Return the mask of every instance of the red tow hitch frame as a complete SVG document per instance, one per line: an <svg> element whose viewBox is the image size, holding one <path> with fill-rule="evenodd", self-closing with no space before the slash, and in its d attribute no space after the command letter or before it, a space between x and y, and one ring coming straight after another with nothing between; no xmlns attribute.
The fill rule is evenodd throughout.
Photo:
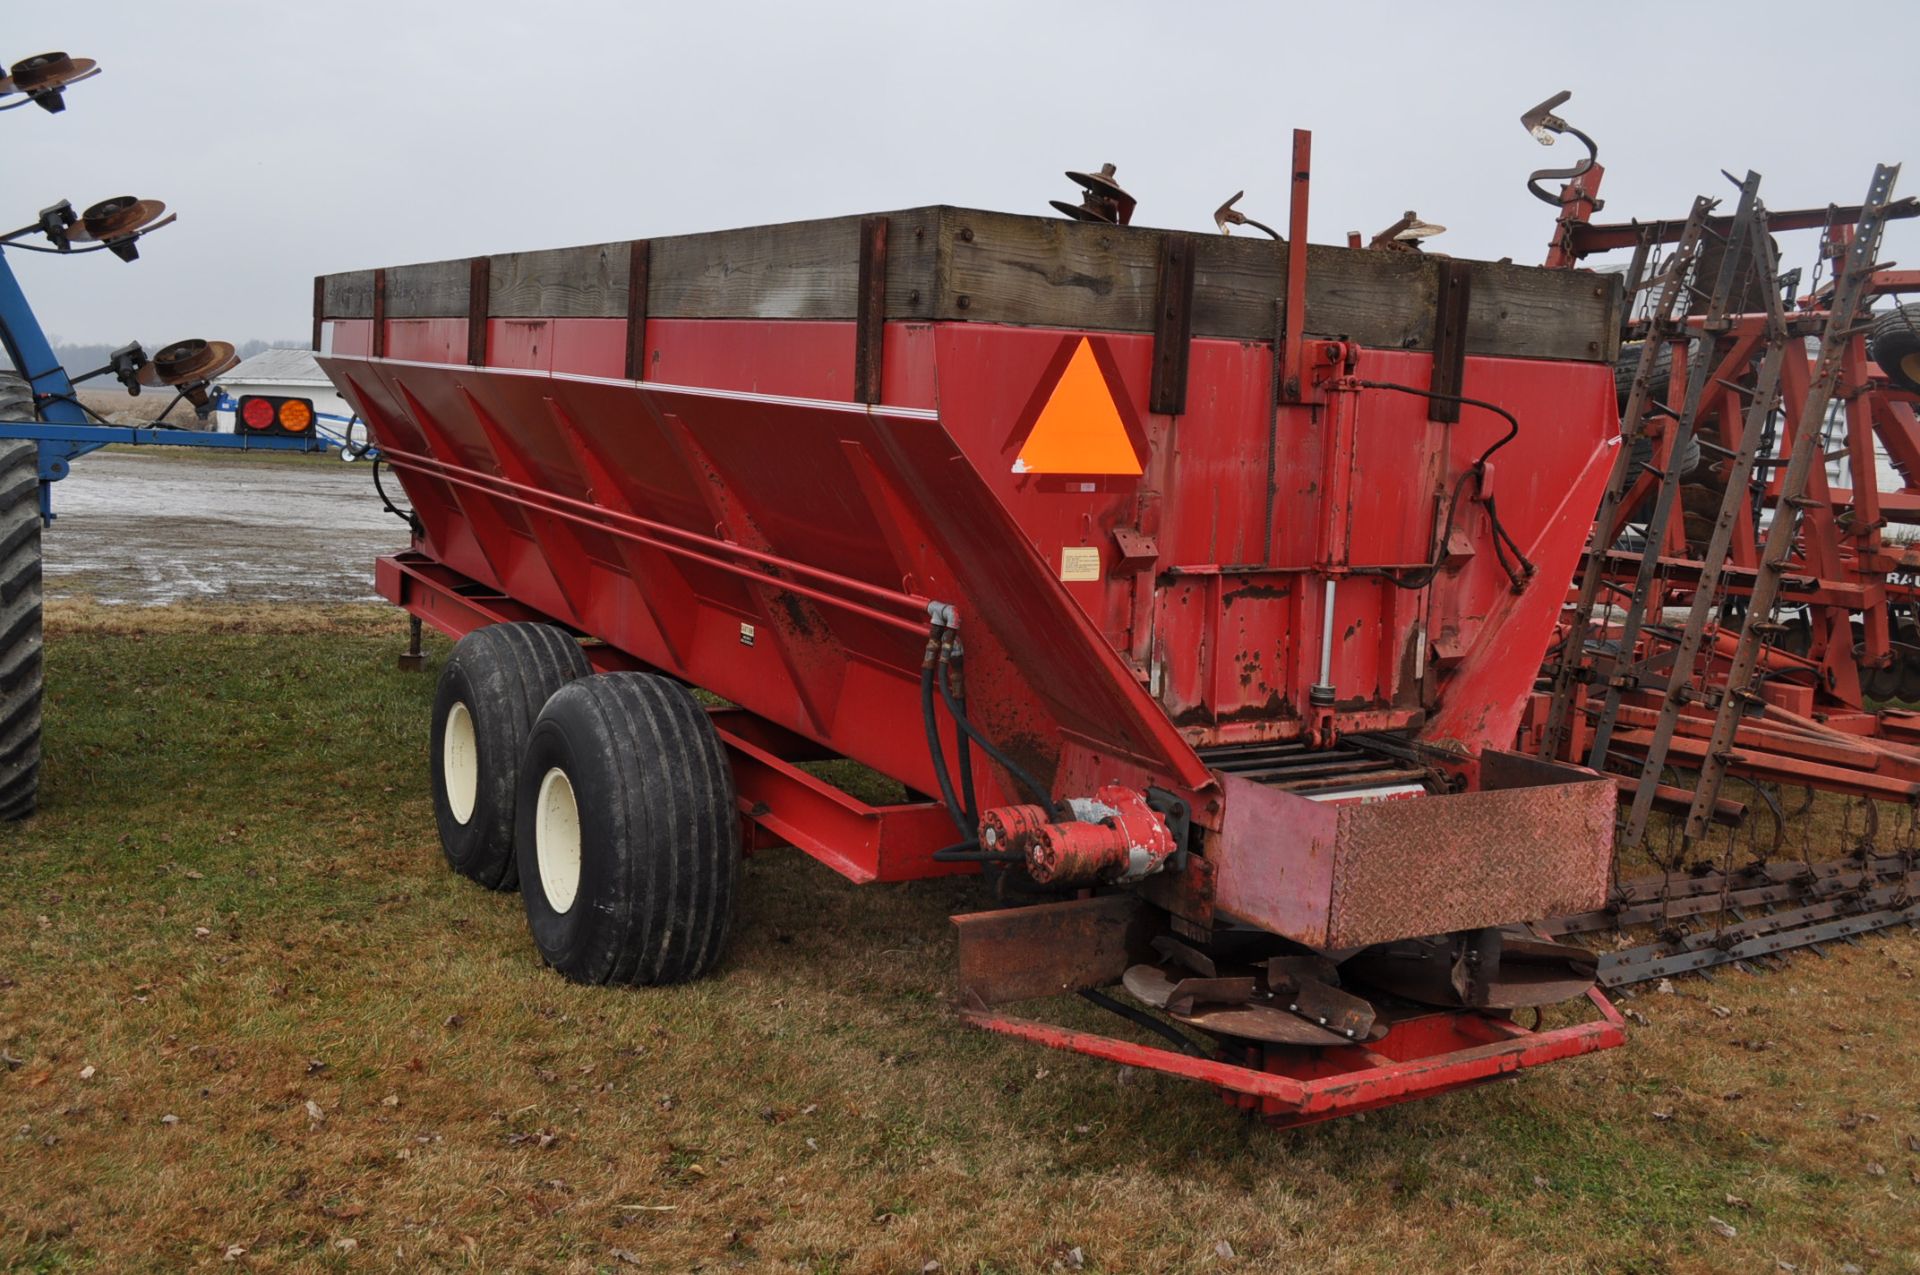
<svg viewBox="0 0 1920 1275"><path fill-rule="evenodd" d="M1508 1019L1467 1012L1436 1010L1401 1019L1379 1041L1324 1049L1271 1051L1249 1050L1251 1065L1198 1057L976 1008L963 1011L965 1020L983 1029L1125 1065L1164 1072L1215 1086L1226 1102L1277 1127L1304 1125L1496 1080L1530 1067L1611 1048L1626 1042L1622 1016L1597 988L1586 994L1600 1018L1549 1030L1529 1030Z"/></svg>

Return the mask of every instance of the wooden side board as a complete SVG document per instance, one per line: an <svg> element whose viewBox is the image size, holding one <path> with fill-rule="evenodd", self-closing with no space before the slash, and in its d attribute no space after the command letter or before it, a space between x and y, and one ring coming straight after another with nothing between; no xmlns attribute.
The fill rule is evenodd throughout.
<svg viewBox="0 0 1920 1275"><path fill-rule="evenodd" d="M1153 331L1162 239L1169 232L946 207L888 212L885 317L890 320L972 321L1119 331ZM651 239L645 314L665 318L854 319L858 313L861 218L856 216ZM1472 354L1572 360L1609 360L1615 355L1621 302L1617 276L1474 261L1465 345ZM1305 331L1378 348L1432 350L1441 267L1434 257L1313 245L1309 250ZM627 317L630 243L616 242L491 257L487 313L497 317ZM1282 246L1266 238L1201 234L1196 243L1191 327L1193 336L1271 341L1277 304L1285 298L1287 266ZM469 264L464 260L387 268L385 272L388 317L465 317L469 315ZM373 271L325 275L315 293L327 319L369 318L373 308Z"/></svg>

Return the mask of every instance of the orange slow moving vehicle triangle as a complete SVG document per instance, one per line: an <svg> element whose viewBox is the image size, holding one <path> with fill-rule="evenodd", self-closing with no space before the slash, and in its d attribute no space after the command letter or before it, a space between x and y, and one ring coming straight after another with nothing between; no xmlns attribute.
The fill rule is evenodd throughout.
<svg viewBox="0 0 1920 1275"><path fill-rule="evenodd" d="M1138 475L1142 473L1141 461L1089 340L1083 335L1034 424L1013 465L1013 472L1039 474L1103 474Z"/></svg>

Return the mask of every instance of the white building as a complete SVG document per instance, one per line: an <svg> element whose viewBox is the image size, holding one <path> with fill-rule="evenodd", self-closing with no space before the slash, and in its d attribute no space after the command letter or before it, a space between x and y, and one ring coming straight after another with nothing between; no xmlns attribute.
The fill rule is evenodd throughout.
<svg viewBox="0 0 1920 1275"><path fill-rule="evenodd" d="M312 407L319 435L338 444L344 437L353 411L319 368L311 351L304 349L270 349L246 359L216 380L214 427L218 432L235 433L239 400L248 396L303 399ZM364 430L356 427L355 442L366 442Z"/></svg>

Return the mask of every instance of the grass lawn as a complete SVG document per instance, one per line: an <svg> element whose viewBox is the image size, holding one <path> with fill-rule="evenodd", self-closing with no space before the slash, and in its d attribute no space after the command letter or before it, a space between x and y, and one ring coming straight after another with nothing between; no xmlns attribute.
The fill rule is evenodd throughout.
<svg viewBox="0 0 1920 1275"><path fill-rule="evenodd" d="M445 869L433 831L424 748L433 678L394 670L404 624L386 609L125 612L69 607L49 622L45 812L0 837L0 1268L34 1270L318 1269L323 1270L1274 1271L1920 1271L1920 939L1901 931L1759 978L1730 973L1639 997L1630 1045L1476 1091L1283 1134L1232 1115L1206 1089L997 1038L957 1025L947 1004L952 948L945 916L980 903L965 882L857 888L790 850L750 862L732 955L710 981L666 990L576 988L540 967L515 897L484 893Z"/></svg>

